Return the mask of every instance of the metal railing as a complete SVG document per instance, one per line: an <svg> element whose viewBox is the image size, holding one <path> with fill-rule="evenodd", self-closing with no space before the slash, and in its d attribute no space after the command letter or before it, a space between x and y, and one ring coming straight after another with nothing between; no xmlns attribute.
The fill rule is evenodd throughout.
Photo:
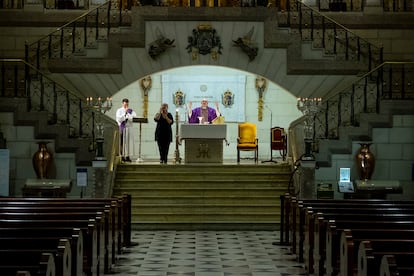
<svg viewBox="0 0 414 276"><path fill-rule="evenodd" d="M95 128L94 117L97 116L92 108L88 108L84 99L83 99L57 83L30 64L20 59L2 59L0 62L1 66L0 83L0 97L5 98L25 98L27 104L26 111L46 111L48 114L48 125L54 125L58 124L67 126L70 130L69 136L73 138L87 138L92 140L95 136ZM113 125L113 121L107 119L104 123L109 123Z"/></svg>
<svg viewBox="0 0 414 276"><path fill-rule="evenodd" d="M359 0L317 0L315 7L320 11L338 11L345 12L349 11L356 12L360 12L364 10L367 1ZM47 9L87 9L91 6L98 5L102 2L98 0L32 0L29 5L39 5ZM382 0L382 7L384 12L414 12L414 3L410 0ZM0 0L0 9L22 9L25 4L25 0ZM276 6L281 10L285 11L287 6L296 0L272 0L267 2L272 6ZM140 1L126 0L124 5L129 7L142 5L162 5L156 3L161 1ZM185 2L178 0L174 0L167 3L163 3L162 6L168 5L173 6L193 6L195 5L194 1ZM237 2L233 2L226 6L245 6L251 8L252 5L244 5L242 0ZM263 6L256 3L253 6ZM114 1L114 3L124 2L122 1ZM219 6L217 2L215 7Z"/></svg>
<svg viewBox="0 0 414 276"><path fill-rule="evenodd" d="M316 140L323 139L339 139L339 128L342 127L352 126L356 127L360 125L360 115L369 113L380 114L380 102L383 100L414 100L414 62L385 62L364 75L347 89L325 100L323 106L315 118L314 135Z"/></svg>
<svg viewBox="0 0 414 276"><path fill-rule="evenodd" d="M66 59L76 55L84 55L87 48L95 48L100 40L106 41L110 33L116 32L116 29L122 26L126 26L131 24L131 19L128 11L122 9L122 4L118 7L114 6L112 1L108 1L103 4L86 12L80 16L60 27L36 41L25 45L25 61L33 65L38 69L46 72L48 67L49 60L58 59Z"/></svg>
<svg viewBox="0 0 414 276"><path fill-rule="evenodd" d="M30 0L30 2L23 0L0 0L0 9L10 9L14 10L18 9L22 9L26 6L40 6L46 9L72 10L74 9L83 10L88 10L89 8L98 6L102 4L103 0ZM139 1L129 0L113 0L113 6L118 6L123 8L121 9L130 9L134 4L138 5Z"/></svg>
<svg viewBox="0 0 414 276"><path fill-rule="evenodd" d="M383 48L375 45L362 38L344 26L325 15L314 8L295 0L294 4L288 7L288 11L283 15L279 17L279 26L284 27L289 27L293 34L298 34L303 41L311 41L313 47L323 49L325 55L329 55L334 56L337 61L350 61L366 65L366 72L370 71L383 62Z"/></svg>

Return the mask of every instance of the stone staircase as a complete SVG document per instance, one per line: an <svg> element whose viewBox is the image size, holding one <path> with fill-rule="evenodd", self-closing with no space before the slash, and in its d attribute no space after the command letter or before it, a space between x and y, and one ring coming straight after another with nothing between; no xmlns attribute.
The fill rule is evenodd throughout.
<svg viewBox="0 0 414 276"><path fill-rule="evenodd" d="M71 137L70 129L69 126L60 124L49 124L50 113L46 111L25 111L27 106L27 98L7 98L7 101L0 101L0 112L12 112L15 126L34 126L34 139L53 140L55 144L55 151L63 153L75 153L75 159L78 166L90 165L95 156L95 152L88 151L91 141L90 137L80 138L82 137Z"/></svg>
<svg viewBox="0 0 414 276"><path fill-rule="evenodd" d="M395 115L410 115L414 114L414 100L382 100L380 104L380 113L363 113L359 114L359 126L356 127L352 126L343 126L339 128L338 139L324 139L319 141L319 151L316 155L316 158L320 167L330 167L332 160L332 154L352 154L352 141L372 141L372 128L388 128L392 127L393 117Z"/></svg>
<svg viewBox="0 0 414 276"><path fill-rule="evenodd" d="M279 163L275 165L223 164L187 164L183 165L133 164L120 164L117 169L114 186L114 197L125 193L132 194L132 219L133 227L139 229L180 229L184 230L195 229L277 229L280 221L280 196L288 191L291 169L287 163Z"/></svg>

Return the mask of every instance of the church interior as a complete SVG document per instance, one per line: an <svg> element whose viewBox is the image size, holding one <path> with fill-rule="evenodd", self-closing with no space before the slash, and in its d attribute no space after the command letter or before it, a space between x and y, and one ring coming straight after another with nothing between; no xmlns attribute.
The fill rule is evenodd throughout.
<svg viewBox="0 0 414 276"><path fill-rule="evenodd" d="M0 275L186 275L203 276L330 275L414 275L412 263L414 186L414 3L410 0L152 0L43 0L1 0L0 10ZM167 153L165 158L160 147L159 117L168 123ZM163 116L160 106L167 107L169 115ZM129 106L123 108L125 98Z"/></svg>

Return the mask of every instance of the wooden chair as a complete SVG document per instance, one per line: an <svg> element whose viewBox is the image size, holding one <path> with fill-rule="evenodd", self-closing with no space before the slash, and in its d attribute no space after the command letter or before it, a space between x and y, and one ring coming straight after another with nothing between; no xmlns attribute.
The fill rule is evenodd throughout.
<svg viewBox="0 0 414 276"><path fill-rule="evenodd" d="M283 159L283 161L285 161L287 153L287 137L285 133L284 128L280 127L275 127L271 128L271 150L278 150Z"/></svg>
<svg viewBox="0 0 414 276"><path fill-rule="evenodd" d="M258 145L257 130L257 126L252 123L247 122L243 123L240 123L238 126L237 150L237 161L239 164L240 160L240 151L254 151L254 159L257 164L258 160Z"/></svg>

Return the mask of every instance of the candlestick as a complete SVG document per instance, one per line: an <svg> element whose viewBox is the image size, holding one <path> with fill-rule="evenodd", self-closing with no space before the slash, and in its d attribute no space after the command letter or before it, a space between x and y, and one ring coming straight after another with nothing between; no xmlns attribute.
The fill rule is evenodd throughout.
<svg viewBox="0 0 414 276"><path fill-rule="evenodd" d="M312 144L314 140L314 123L316 114L318 113L321 107L322 102L322 98L303 98L299 97L297 100L297 107L300 112L305 116L304 127L305 152L306 157L314 157L311 153Z"/></svg>
<svg viewBox="0 0 414 276"><path fill-rule="evenodd" d="M95 101L93 97L86 97L86 104L85 109L93 111L97 113L97 116L92 116L94 124L96 125L96 137L95 134L95 129L92 130L93 142L94 146L92 147L96 152L96 160L103 160L104 158L103 150L104 134L104 130L105 130L103 121L101 116L112 108L112 98L110 97L102 98L104 97L99 97L95 99Z"/></svg>
<svg viewBox="0 0 414 276"><path fill-rule="evenodd" d="M175 118L176 124L176 139L175 156L175 161L174 161L177 165L177 163L181 163L181 159L179 149L180 142L179 131L179 111L180 110L176 109L176 114Z"/></svg>

